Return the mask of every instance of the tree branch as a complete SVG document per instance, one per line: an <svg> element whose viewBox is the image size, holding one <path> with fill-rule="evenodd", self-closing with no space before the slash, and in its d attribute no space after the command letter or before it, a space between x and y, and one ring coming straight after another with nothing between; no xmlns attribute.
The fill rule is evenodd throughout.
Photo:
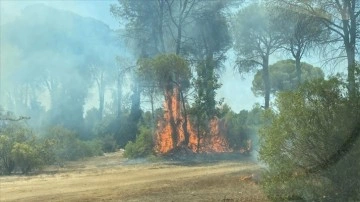
<svg viewBox="0 0 360 202"><path fill-rule="evenodd" d="M165 0L168 6L169 14L170 14L170 18L174 25L178 28L179 26L177 22L176 22L172 13L172 8L171 7L174 1L173 2L172 0L170 4L169 0Z"/></svg>
<svg viewBox="0 0 360 202"><path fill-rule="evenodd" d="M17 118L5 117L0 117L0 120L3 121L14 121L27 120L31 118L29 117L21 116Z"/></svg>

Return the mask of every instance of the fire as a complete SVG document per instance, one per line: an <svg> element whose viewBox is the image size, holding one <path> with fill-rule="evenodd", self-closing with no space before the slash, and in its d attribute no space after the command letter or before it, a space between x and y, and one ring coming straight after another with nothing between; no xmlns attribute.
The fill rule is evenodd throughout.
<svg viewBox="0 0 360 202"><path fill-rule="evenodd" d="M165 94L164 112L164 117L158 123L157 128L156 139L156 143L155 148L157 152L162 153L166 153L173 149L177 147L184 146L188 148L194 152L230 152L229 145L224 135L225 127L222 121L215 117L210 121L209 126L210 131L208 135L200 135L200 140L198 135L190 122L189 116L187 119L187 125L185 126L188 134L189 140L188 144L185 145L185 133L183 125L185 121L183 116L181 112L181 103L178 95L178 89L174 88L173 92L169 92Z"/></svg>
<svg viewBox="0 0 360 202"><path fill-rule="evenodd" d="M211 140L209 146L211 146L211 150L215 152L228 152L230 151L228 142L226 141L225 136L225 123L216 117L215 117L210 121L210 125L211 133L210 131L211 136Z"/></svg>

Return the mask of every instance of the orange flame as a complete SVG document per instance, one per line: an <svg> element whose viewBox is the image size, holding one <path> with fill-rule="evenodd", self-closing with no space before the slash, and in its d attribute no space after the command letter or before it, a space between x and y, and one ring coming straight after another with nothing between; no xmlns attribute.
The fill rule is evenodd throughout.
<svg viewBox="0 0 360 202"><path fill-rule="evenodd" d="M173 92L165 94L166 100L164 104L164 117L158 123L156 137L156 143L155 148L157 152L162 153L166 153L175 148L180 146L184 144L185 139L185 135L182 126L184 119L181 113L181 105L178 94L178 89L174 88ZM229 145L224 134L225 128L225 124L216 117L209 122L210 134L207 136L203 137L199 140L198 136L192 126L188 117L188 122L186 127L189 135L189 142L187 147L194 152L230 152ZM176 140L177 144L175 146L172 135L172 131L170 120L172 117L175 123L174 128L177 134Z"/></svg>

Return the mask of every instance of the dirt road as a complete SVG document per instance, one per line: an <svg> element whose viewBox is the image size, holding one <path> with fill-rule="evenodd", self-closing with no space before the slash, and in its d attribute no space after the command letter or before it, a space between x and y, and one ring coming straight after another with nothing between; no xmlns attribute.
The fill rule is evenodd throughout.
<svg viewBox="0 0 360 202"><path fill-rule="evenodd" d="M126 164L122 163L118 158L110 157L100 157L80 163L69 165L67 167L52 174L43 174L32 176L18 176L0 177L0 201L266 201L266 200L258 185L251 180L240 180L242 176L247 176L259 171L259 167L255 163L233 162L220 162L202 165L202 164L188 166L182 165L173 165L166 163L154 163Z"/></svg>

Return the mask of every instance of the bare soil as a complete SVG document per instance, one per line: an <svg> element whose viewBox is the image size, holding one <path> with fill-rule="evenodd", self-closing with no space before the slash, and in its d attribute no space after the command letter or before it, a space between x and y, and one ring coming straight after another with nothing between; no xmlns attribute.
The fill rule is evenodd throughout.
<svg viewBox="0 0 360 202"><path fill-rule="evenodd" d="M178 162L166 161L150 162L144 159L129 161L122 157L122 152L118 152L98 157L91 158L81 161L68 163L63 167L51 167L47 168L39 174L30 176L4 176L0 177L0 201L122 201L242 201L267 201L257 182L257 177L261 169L258 164L250 161L221 161L202 163L194 163L190 164Z"/></svg>

